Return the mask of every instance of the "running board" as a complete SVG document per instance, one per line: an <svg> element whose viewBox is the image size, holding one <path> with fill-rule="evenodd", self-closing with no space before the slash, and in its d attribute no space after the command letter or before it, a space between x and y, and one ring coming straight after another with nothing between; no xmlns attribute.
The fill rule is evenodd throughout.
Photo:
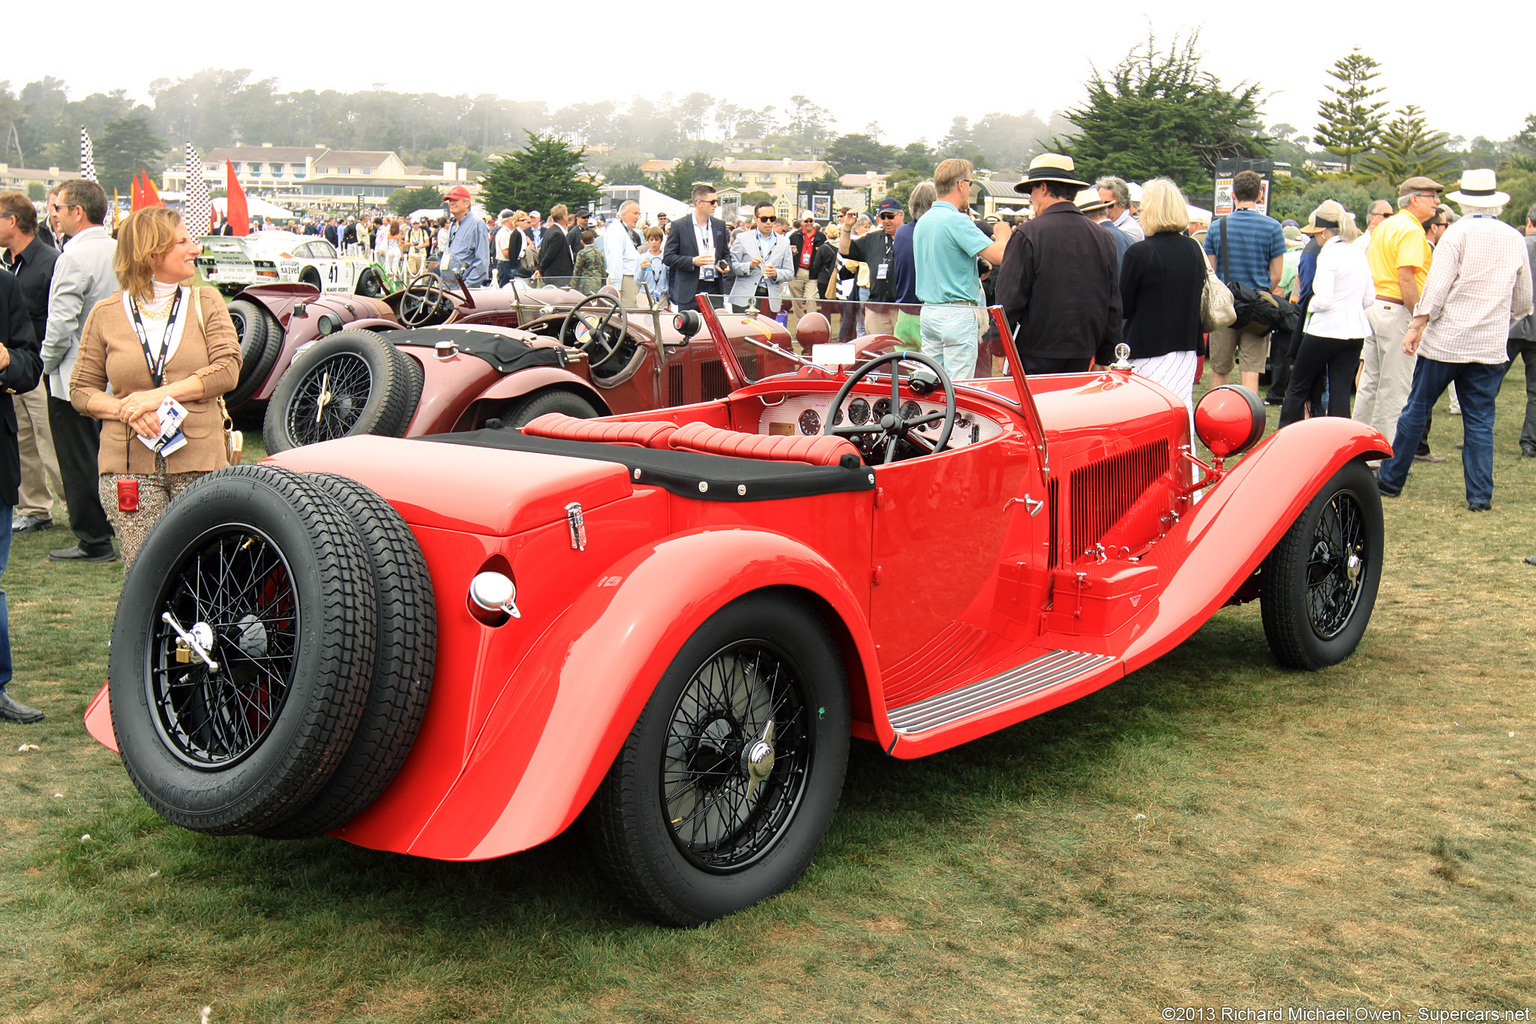
<svg viewBox="0 0 1536 1024"><path fill-rule="evenodd" d="M981 715L1030 695L1095 671L1116 660L1111 656L1060 650L1041 656L1005 672L917 702L890 710L887 717L897 735L911 735L930 731L976 715Z"/></svg>

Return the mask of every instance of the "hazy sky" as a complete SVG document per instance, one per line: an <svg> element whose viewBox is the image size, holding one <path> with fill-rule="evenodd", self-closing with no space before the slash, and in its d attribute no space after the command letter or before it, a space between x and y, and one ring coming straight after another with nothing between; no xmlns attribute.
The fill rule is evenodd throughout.
<svg viewBox="0 0 1536 1024"><path fill-rule="evenodd" d="M746 5L635 4L593 0L575 9L553 7L562 17L526 13L543 5L449 5L427 8L394 0L362 4L202 5L194 31L169 31L173 19L122 18L122 5L86 0L76 14L99 10L101 31L76 32L62 49L57 36L9 49L0 71L14 90L49 73L67 83L72 100L120 87L147 103L152 79L183 77L214 64L252 68L254 78L276 78L279 89L423 91L545 100L553 110L568 103L703 91L744 106L785 106L798 93L834 112L836 133L858 132L877 121L887 143L942 139L956 114L975 120L989 112L1048 114L1081 103L1092 64L1107 72L1152 30L1162 46L1198 28L1204 67L1229 88L1246 79L1262 85L1266 124L1290 123L1310 134L1332 63L1355 45L1386 64L1378 81L1393 108L1413 102L1426 111L1430 127L1467 137L1509 138L1536 104L1521 87L1518 49L1467 43L1489 62L1485 76L1461 58L1452 13L1436 29L1430 11L1363 14L1364 5L1300 0L1270 5L1225 5L1182 1L1080 4L1059 24L1039 17L1042 8L1011 4L958 4L942 23L930 13L942 5L901 0L864 5L873 14L857 16L860 5L777 5L761 16ZM422 10L441 11L461 20L424 25ZM487 21L479 11L505 9L505 21ZM1512 23L1513 4L1495 17ZM875 70L888 56L892 73ZM1253 10L1246 21L1227 12Z"/></svg>

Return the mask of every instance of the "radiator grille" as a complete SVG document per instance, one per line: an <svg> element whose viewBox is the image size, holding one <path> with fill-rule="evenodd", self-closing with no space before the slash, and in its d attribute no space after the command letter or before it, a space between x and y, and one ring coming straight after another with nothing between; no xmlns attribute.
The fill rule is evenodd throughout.
<svg viewBox="0 0 1536 1024"><path fill-rule="evenodd" d="M1128 512L1145 490L1169 469L1169 447L1167 439L1163 438L1074 471L1070 481L1071 557L1075 559L1094 546L1117 521Z"/></svg>

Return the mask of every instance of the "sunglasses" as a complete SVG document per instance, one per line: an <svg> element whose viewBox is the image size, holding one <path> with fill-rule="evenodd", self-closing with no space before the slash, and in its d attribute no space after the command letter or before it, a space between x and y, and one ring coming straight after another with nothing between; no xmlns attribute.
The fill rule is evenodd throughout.
<svg viewBox="0 0 1536 1024"><path fill-rule="evenodd" d="M714 206L718 205L719 201L716 199L714 200L697 200L697 202L703 205Z"/></svg>
<svg viewBox="0 0 1536 1024"><path fill-rule="evenodd" d="M896 213L882 213L878 215L878 219L883 220L892 220L896 218Z"/></svg>
<svg viewBox="0 0 1536 1024"><path fill-rule="evenodd" d="M776 219L772 216L760 216L756 219L761 222L770 222Z"/></svg>

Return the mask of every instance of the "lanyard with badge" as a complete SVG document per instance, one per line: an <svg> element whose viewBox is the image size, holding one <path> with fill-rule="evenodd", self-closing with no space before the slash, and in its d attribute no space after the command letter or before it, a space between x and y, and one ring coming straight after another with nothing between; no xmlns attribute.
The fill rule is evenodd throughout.
<svg viewBox="0 0 1536 1024"><path fill-rule="evenodd" d="M716 277L716 268L714 260L714 240L711 221L706 221L703 225L699 225L695 222L699 250L701 255L705 255L710 257L711 262L701 267L699 271L699 281L704 282L713 282Z"/></svg>
<svg viewBox="0 0 1536 1024"><path fill-rule="evenodd" d="M179 287L173 296L161 344L158 361L151 352L138 301L133 299L134 326L139 338L153 386L158 388L163 386L164 370L168 357L172 334L176 324L181 300L181 291Z"/></svg>

